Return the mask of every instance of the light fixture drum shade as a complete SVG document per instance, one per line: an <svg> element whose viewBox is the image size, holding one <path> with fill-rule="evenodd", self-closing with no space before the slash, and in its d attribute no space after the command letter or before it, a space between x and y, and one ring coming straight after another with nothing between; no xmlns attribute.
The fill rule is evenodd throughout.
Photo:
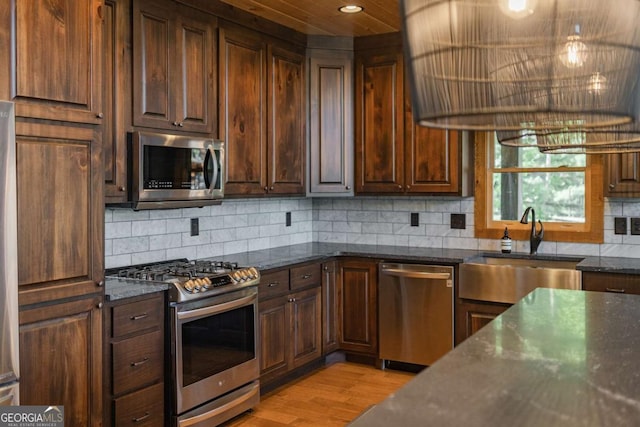
<svg viewBox="0 0 640 427"><path fill-rule="evenodd" d="M579 124L571 128L556 130L537 130L523 129L519 131L511 130L503 130L496 132L497 139L501 145L515 147L537 147L542 153L557 154L575 153L580 154L604 154L634 152L640 152L640 122L636 122L605 128L580 128Z"/></svg>
<svg viewBox="0 0 640 427"><path fill-rule="evenodd" d="M580 122L583 128L618 125L629 122L640 116L640 90L638 86L640 71L640 0L537 0L535 7L516 17L505 14L501 4L511 0L400 0L400 10L403 23L404 49L410 84L415 122L426 126L468 130L520 129L523 122L533 129L566 128L568 123Z"/></svg>

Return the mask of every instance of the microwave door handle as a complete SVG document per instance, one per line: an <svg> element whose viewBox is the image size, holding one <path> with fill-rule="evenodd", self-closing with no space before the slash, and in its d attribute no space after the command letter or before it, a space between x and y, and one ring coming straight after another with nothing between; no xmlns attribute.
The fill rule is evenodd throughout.
<svg viewBox="0 0 640 427"><path fill-rule="evenodd" d="M207 172L205 172L204 176L206 188L210 190L214 189L215 185L218 174L218 164L217 164L215 151L212 145L208 145L207 152L205 156L205 171L209 170L208 166L211 162L212 175L211 173L211 180Z"/></svg>

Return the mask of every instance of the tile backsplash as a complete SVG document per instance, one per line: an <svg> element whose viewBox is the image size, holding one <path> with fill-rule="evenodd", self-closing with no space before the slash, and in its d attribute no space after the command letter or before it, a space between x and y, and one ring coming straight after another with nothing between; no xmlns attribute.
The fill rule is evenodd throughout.
<svg viewBox="0 0 640 427"><path fill-rule="evenodd" d="M316 241L322 242L489 250L499 250L499 240L473 238L473 198L394 197L359 197L324 199L294 198L225 200L221 205L208 207L137 212L125 209L105 209L105 264L106 268L178 258L207 258L248 251ZM625 257L640 257L640 235L614 235L614 216L640 217L640 202L605 199L604 244L584 244L544 241L539 248L539 253L550 254ZM452 213L465 215L466 229L451 229L450 222ZM190 218L199 218L199 236L190 236ZM528 252L528 241L515 241L514 252ZM418 226L410 226L410 213L418 213ZM285 226L286 212L291 212L291 226Z"/></svg>

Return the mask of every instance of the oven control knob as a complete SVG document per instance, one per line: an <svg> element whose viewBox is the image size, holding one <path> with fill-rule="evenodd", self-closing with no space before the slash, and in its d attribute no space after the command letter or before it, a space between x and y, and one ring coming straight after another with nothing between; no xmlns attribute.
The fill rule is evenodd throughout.
<svg viewBox="0 0 640 427"><path fill-rule="evenodd" d="M243 281L246 281L249 277L246 269L242 269L244 270L240 270L239 273Z"/></svg>
<svg viewBox="0 0 640 427"><path fill-rule="evenodd" d="M237 282L241 282L243 279L239 271L237 271L232 274L232 278L237 284Z"/></svg>
<svg viewBox="0 0 640 427"><path fill-rule="evenodd" d="M201 279L203 289L208 289L212 287L212 283L209 277L205 277Z"/></svg>
<svg viewBox="0 0 640 427"><path fill-rule="evenodd" d="M195 286L195 285L192 280L187 280L183 285L184 289L189 292L191 293L194 292Z"/></svg>
<svg viewBox="0 0 640 427"><path fill-rule="evenodd" d="M249 270L251 278L254 279L258 278L258 272L256 268L255 267L251 267Z"/></svg>

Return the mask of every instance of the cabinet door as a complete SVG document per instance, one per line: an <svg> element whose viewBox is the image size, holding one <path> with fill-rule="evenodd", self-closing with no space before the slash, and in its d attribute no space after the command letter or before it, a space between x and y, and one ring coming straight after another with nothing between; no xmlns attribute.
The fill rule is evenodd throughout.
<svg viewBox="0 0 640 427"><path fill-rule="evenodd" d="M265 383L278 376L286 372L289 368L289 357L288 357L290 337L289 336L289 327L288 296L270 299L259 303L260 352L260 364L261 380Z"/></svg>
<svg viewBox="0 0 640 427"><path fill-rule="evenodd" d="M175 109L171 118L176 122L180 130L205 133L215 133L216 89L215 81L214 60L216 56L215 31L216 18L190 8L181 7L177 9L176 41L171 58L175 60L174 64L175 86L173 90L176 97L171 106Z"/></svg>
<svg viewBox="0 0 640 427"><path fill-rule="evenodd" d="M0 99L16 101L16 116L96 124L100 123L102 110L102 19L101 14L102 0L68 0L46 1L20 0L8 1L0 1L0 25L5 29L0 37L0 63L5 67L0 76Z"/></svg>
<svg viewBox="0 0 640 427"><path fill-rule="evenodd" d="M291 362L290 364L292 368L296 368L321 357L322 353L321 287L317 287L306 291L296 293L291 295L289 301L289 308L291 331Z"/></svg>
<svg viewBox="0 0 640 427"><path fill-rule="evenodd" d="M405 144L406 149L405 158L406 190L413 193L446 193L455 194L461 191L461 142L457 131L451 131L420 126L414 123L410 109L407 112L405 125L406 129Z"/></svg>
<svg viewBox="0 0 640 427"><path fill-rule="evenodd" d="M269 102L268 111L268 160L267 165L269 173L268 188L269 194L304 194L305 156L305 119L304 60L304 56L270 45L267 75L269 76L268 87L268 97Z"/></svg>
<svg viewBox="0 0 640 427"><path fill-rule="evenodd" d="M172 48L175 44L174 17L174 10L166 1L136 0L133 7L133 124L137 126L166 129L176 129L172 115L172 103L175 98L172 82L174 70L172 65L174 61Z"/></svg>
<svg viewBox="0 0 640 427"><path fill-rule="evenodd" d="M403 89L403 64L402 55L399 50L388 54L372 53L367 50L356 54L356 103L356 193L404 193L404 118Z"/></svg>
<svg viewBox="0 0 640 427"><path fill-rule="evenodd" d="M339 293L341 297L339 327L339 345L342 350L358 352L377 356L377 269L375 262L349 260L341 262L339 281Z"/></svg>
<svg viewBox="0 0 640 427"><path fill-rule="evenodd" d="M612 197L640 197L640 153L622 153L620 154L611 154L605 156L605 196Z"/></svg>
<svg viewBox="0 0 640 427"><path fill-rule="evenodd" d="M65 418L65 426L75 427L96 426L101 425L102 409L102 324L101 295L75 301L43 307L24 309L20 314L20 363L21 370L20 387L20 404L25 405L55 405L64 406Z"/></svg>
<svg viewBox="0 0 640 427"><path fill-rule="evenodd" d="M220 73L219 77L220 99L220 138L224 140L226 145L226 172L225 195L241 195L264 194L267 190L266 119L267 115L265 78L266 74L266 46L257 33L242 29L229 27L219 29L219 55Z"/></svg>
<svg viewBox="0 0 640 427"><path fill-rule="evenodd" d="M510 304L490 303L465 300L460 300L456 307L456 346L485 326L511 306Z"/></svg>
<svg viewBox="0 0 640 427"><path fill-rule="evenodd" d="M104 83L103 87L104 113L102 135L104 162L105 190L105 201L113 203L127 202L126 186L127 184L126 133L130 125L130 117L131 109L126 99L130 99L131 87L131 54L130 41L131 37L130 22L130 0L105 0L103 11L104 23Z"/></svg>
<svg viewBox="0 0 640 427"><path fill-rule="evenodd" d="M337 279L338 270L336 261L331 261L323 264L322 269L322 317L323 339L323 353L325 355L337 350L339 346L338 337L338 309L340 302L340 296L338 292L337 285L338 277Z"/></svg>
<svg viewBox="0 0 640 427"><path fill-rule="evenodd" d="M103 277L104 237L103 171L98 128L85 128L17 122L16 124L18 208L18 233L19 303L23 305L98 292Z"/></svg>
<svg viewBox="0 0 640 427"><path fill-rule="evenodd" d="M310 66L309 103L309 147L310 151L309 170L309 196L353 195L353 149L354 145L353 124L353 57L351 53L337 53L329 51L321 53L313 52L309 62Z"/></svg>

